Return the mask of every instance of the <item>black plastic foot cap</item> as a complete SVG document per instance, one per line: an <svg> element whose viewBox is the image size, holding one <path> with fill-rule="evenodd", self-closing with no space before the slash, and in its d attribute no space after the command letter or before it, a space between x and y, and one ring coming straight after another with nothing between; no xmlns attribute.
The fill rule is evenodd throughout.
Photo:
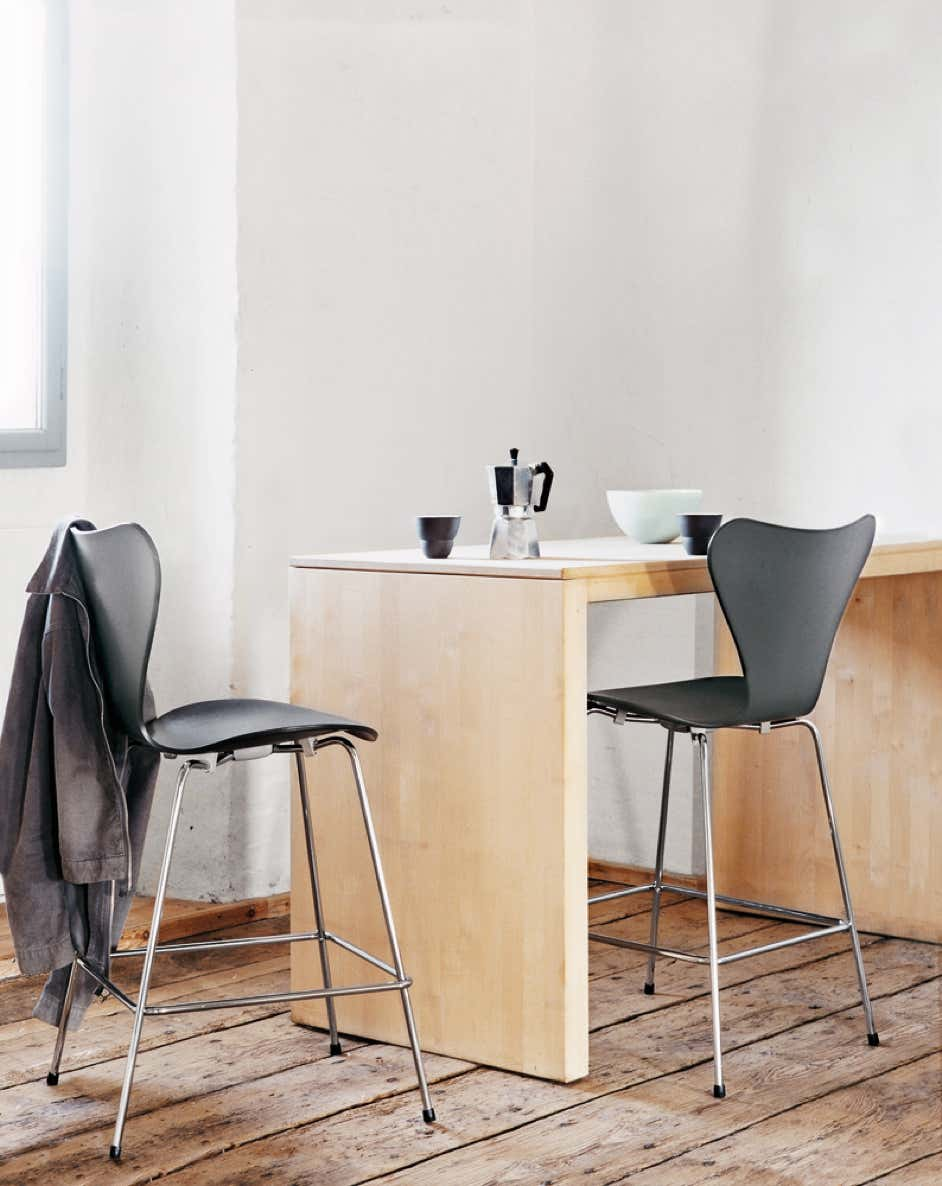
<svg viewBox="0 0 942 1186"><path fill-rule="evenodd" d="M52 1086L58 1085L59 1079L59 1073L51 1071L47 1073L46 1081L47 1085Z"/></svg>
<svg viewBox="0 0 942 1186"><path fill-rule="evenodd" d="M330 1043L330 1057L333 1057L342 1055L342 1048L340 1042Z"/></svg>
<svg viewBox="0 0 942 1186"><path fill-rule="evenodd" d="M436 1120L436 1114L434 1109L424 1109L423 1107L422 1115L424 1122L428 1124L433 1124Z"/></svg>
<svg viewBox="0 0 942 1186"><path fill-rule="evenodd" d="M121 1150L120 1146L111 1145L109 1152L109 1156L112 1161L119 1162L121 1155Z"/></svg>
<svg viewBox="0 0 942 1186"><path fill-rule="evenodd" d="M655 987L654 984L645 983L643 986L643 991L645 995L654 995L655 991Z"/></svg>
<svg viewBox="0 0 942 1186"><path fill-rule="evenodd" d="M879 1036L877 1032L868 1033L868 1042L871 1047L876 1047L880 1045L880 1041Z"/></svg>
<svg viewBox="0 0 942 1186"><path fill-rule="evenodd" d="M720 1099L725 1098L726 1094L726 1089L724 1085L715 1084L713 1088L713 1094L715 1098Z"/></svg>

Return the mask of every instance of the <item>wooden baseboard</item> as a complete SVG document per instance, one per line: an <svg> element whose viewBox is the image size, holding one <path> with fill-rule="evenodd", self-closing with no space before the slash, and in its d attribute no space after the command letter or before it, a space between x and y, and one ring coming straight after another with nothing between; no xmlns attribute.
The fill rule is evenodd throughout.
<svg viewBox="0 0 942 1186"><path fill-rule="evenodd" d="M160 932L161 942L185 939L194 935L228 928L268 918L282 917L290 913L290 894L286 893L269 897L220 903L173 899L166 901L161 923ZM135 898L119 947L124 949L142 945L149 938L153 899L144 897Z"/></svg>
<svg viewBox="0 0 942 1186"><path fill-rule="evenodd" d="M286 916L290 910L290 894L285 893L268 897L224 903L169 899L165 902L160 931L161 942L176 942L193 936L266 919ZM149 938L153 899L138 896L132 905L119 948L124 949L142 946ZM0 904L0 981L19 975L15 962L5 906Z"/></svg>
<svg viewBox="0 0 942 1186"><path fill-rule="evenodd" d="M652 882L654 876L653 869L604 861L589 857L587 874L590 879L628 885L641 885ZM705 877L701 875L683 874L665 871L664 880L673 884L692 889L705 890Z"/></svg>

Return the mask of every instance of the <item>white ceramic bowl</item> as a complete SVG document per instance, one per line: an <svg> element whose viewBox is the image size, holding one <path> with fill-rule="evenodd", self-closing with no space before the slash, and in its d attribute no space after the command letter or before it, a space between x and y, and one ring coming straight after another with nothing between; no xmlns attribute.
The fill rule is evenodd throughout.
<svg viewBox="0 0 942 1186"><path fill-rule="evenodd" d="M614 519L624 534L640 543L668 543L679 536L678 515L684 513L696 513L701 505L702 491L693 489L655 489L651 490L607 490L608 505Z"/></svg>

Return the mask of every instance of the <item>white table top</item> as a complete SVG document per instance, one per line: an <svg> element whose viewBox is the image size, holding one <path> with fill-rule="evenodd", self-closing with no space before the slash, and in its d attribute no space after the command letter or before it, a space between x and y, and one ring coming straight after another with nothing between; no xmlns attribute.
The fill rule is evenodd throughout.
<svg viewBox="0 0 942 1186"><path fill-rule="evenodd" d="M558 541L541 541L541 558L525 560L490 560L487 545L457 546L447 560L431 560L424 557L419 549L304 555L293 556L290 562L293 567L374 571L555 579L574 579L674 569L704 568L707 558L687 556L681 544L641 545L623 536ZM891 575L896 572L931 571L942 567L942 540L930 539L926 534L898 533L878 536L865 575Z"/></svg>

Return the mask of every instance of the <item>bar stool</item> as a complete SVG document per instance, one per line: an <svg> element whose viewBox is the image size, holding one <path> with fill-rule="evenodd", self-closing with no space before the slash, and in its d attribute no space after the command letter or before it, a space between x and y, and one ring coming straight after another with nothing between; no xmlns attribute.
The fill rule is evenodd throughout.
<svg viewBox="0 0 942 1186"><path fill-rule="evenodd" d="M828 935L847 932L852 945L870 1046L878 1043L820 733L808 716L817 703L836 631L872 545L876 521L869 514L848 525L828 530L794 529L747 519L735 519L718 529L707 553L709 572L741 662L743 676L701 678L663 684L590 692L587 712L608 716L618 725L627 721L656 723L668 730L653 883L592 897L589 904L649 891L653 894L649 943L642 943L590 931L590 939L649 953L644 993L653 994L656 955L710 965L715 1097L724 1098L719 997L719 967L734 961ZM747 729L763 733L794 726L805 728L813 740L845 916L835 918L717 894L715 886L711 818L710 737L718 729ZM698 755L701 778L707 892L664 883L663 866L674 739L677 733L689 733ZM816 927L792 938L717 956L716 902L768 912ZM657 945L660 898L664 891L707 899L708 955L704 956Z"/></svg>
<svg viewBox="0 0 942 1186"><path fill-rule="evenodd" d="M326 1001L331 1056L341 1054L334 1001L339 996L391 991L399 992L427 1124L435 1120L408 990L412 982L404 970L359 757L352 738L373 742L378 734L369 726L299 706L263 700L233 699L188 704L148 721L145 710L146 675L156 624L161 582L159 558L151 537L138 524L123 524L105 530L72 532L91 616L97 656L107 699L116 719L132 742L155 749L168 758L184 757L178 774L146 948L113 952L112 958L145 956L136 1002L113 983L107 972L75 952L47 1081L51 1087L58 1083L60 1064L79 971L84 971L135 1014L110 1154L113 1160L119 1159L139 1044L145 1017L219 1008L320 998ZM292 754L296 762L316 931L240 939L160 945L158 935L184 791L191 770L211 772L226 762L264 757L273 754ZM329 746L342 746L350 761L390 947L392 963L368 953L327 929L318 878L313 826L304 759ZM146 1003L155 956L169 952L202 951L260 944L317 941L324 987L300 991L153 1006ZM380 983L335 987L330 976L329 945L337 945L384 973L389 978Z"/></svg>

